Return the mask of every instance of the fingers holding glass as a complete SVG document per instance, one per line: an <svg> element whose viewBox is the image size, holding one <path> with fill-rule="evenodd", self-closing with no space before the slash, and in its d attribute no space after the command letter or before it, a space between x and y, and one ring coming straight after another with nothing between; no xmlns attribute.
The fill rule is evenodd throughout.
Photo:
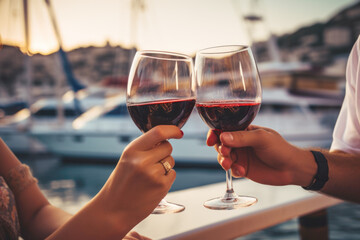
<svg viewBox="0 0 360 240"><path fill-rule="evenodd" d="M195 89L192 58L186 55L175 53L159 51L138 51L135 55L130 71L127 89L127 107L131 117L138 128L146 135L142 142L138 142L144 150L152 149L153 147L158 148L159 143L170 138L182 138L183 134L180 129L186 122L190 115L195 104ZM162 176L175 176L172 163L163 159L167 156L157 158L156 165L162 172ZM184 210L184 207L176 204L170 204L163 200L154 211L154 213L161 213L178 212ZM168 125L159 127L159 125Z"/></svg>

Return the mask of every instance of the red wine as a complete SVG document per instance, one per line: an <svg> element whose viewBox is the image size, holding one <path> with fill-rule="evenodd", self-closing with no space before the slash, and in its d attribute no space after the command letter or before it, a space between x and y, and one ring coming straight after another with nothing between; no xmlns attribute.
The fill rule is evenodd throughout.
<svg viewBox="0 0 360 240"><path fill-rule="evenodd" d="M192 111L195 104L195 99L170 99L172 100L167 100L152 102L148 102L136 104L131 104L127 105L129 113L136 125L142 132L146 132L152 128L158 125L175 125L181 128L185 123L189 117Z"/></svg>
<svg viewBox="0 0 360 240"><path fill-rule="evenodd" d="M260 107L260 103L256 102L230 101L223 101L219 102L215 102L197 103L196 107L201 117L204 121L210 128L222 131L234 131L243 130L248 127L255 117Z"/></svg>

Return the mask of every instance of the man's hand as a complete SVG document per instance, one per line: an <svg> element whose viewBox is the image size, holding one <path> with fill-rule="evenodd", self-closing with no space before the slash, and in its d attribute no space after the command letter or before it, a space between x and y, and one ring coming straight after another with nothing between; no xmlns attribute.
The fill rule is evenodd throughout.
<svg viewBox="0 0 360 240"><path fill-rule="evenodd" d="M222 132L219 137L214 131L210 130L208 134L207 141L207 146L214 146L218 153L218 161L225 170L231 169L234 177L246 177L257 182L272 185L279 185L298 184L296 171L298 166L301 165L301 159L306 158L312 158L311 153L307 151L298 148L292 145L285 140L275 131L271 129L252 125L246 131L226 132ZM311 181L315 172L311 172L309 176L302 176L301 182L304 186Z"/></svg>

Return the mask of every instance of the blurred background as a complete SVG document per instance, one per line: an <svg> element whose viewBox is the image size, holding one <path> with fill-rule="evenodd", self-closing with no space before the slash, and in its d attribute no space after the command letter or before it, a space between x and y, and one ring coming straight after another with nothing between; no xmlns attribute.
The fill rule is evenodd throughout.
<svg viewBox="0 0 360 240"><path fill-rule="evenodd" d="M231 44L250 45L257 62L263 88L263 103L254 124L270 127L280 132L287 140L300 147L312 146L329 148L332 138L331 134L344 96L345 74L347 58L360 32L360 2L353 0L195 0L170 1L154 0L0 0L0 136L22 161L30 165L42 189L54 204L74 213L99 191L114 167L124 147L132 140L141 134L127 113L125 98L127 79L133 56L137 50L147 49L179 52L195 57L196 51L211 46ZM207 128L194 111L184 128L185 136L182 141L172 141L176 163L177 178L171 191L224 181L224 172L217 164L215 151L205 146ZM360 228L356 222L360 217L360 208L355 204L344 203L329 209L330 239L358 239ZM298 239L296 219L253 234L240 239Z"/></svg>

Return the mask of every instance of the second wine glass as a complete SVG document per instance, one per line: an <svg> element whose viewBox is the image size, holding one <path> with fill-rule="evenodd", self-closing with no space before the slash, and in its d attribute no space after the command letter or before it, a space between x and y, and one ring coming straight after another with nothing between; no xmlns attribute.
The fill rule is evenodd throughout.
<svg viewBox="0 0 360 240"><path fill-rule="evenodd" d="M189 117L195 104L195 85L193 79L193 63L191 57L184 55L170 52L152 51L138 51L135 55L131 68L128 81L127 92L127 105L129 113L136 125L143 133L158 125L175 125L181 128L185 123ZM170 203L163 199L152 213L156 214L182 212L185 207L174 203Z"/></svg>
<svg viewBox="0 0 360 240"><path fill-rule="evenodd" d="M207 125L219 135L224 131L234 131L245 130L255 117L260 107L261 99L261 88L260 79L255 61L250 48L246 46L238 46L223 46L208 48L197 52L195 63L195 67L197 88L197 96L196 107L201 117ZM231 169L226 172L226 191L224 196L209 200L203 204L205 207L218 210L227 209L234 209L249 206L257 202L256 197L244 196L239 196L234 193L232 182Z"/></svg>

